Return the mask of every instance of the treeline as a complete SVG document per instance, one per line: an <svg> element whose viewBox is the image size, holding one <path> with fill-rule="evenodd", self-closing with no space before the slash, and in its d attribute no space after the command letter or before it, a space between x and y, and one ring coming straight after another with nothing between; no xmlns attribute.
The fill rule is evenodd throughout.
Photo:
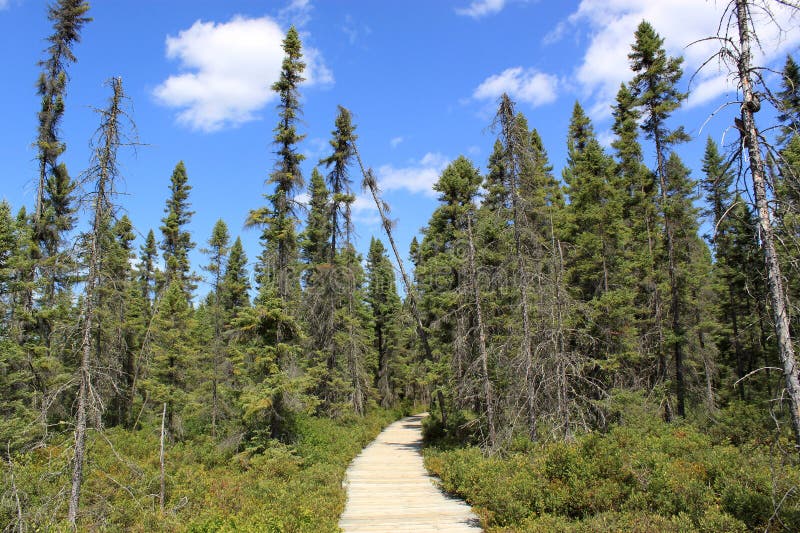
<svg viewBox="0 0 800 533"><path fill-rule="evenodd" d="M272 87L280 98L274 139L278 159L269 177L265 205L249 212L247 225L261 229L262 248L252 273L240 238L232 236L224 220L217 221L201 248L207 262L191 266L189 254L197 245L186 228L192 218L190 181L184 162L177 163L171 175L162 224L136 249L134 223L120 211L116 194L117 152L136 140L121 79L111 78L108 106L98 112L99 124L85 183L78 183L57 159L66 149L59 132L70 63L76 60L71 50L88 18L87 2L60 0L48 10L54 29L39 85L42 102L38 147L40 172L35 212L21 208L15 215L7 202L0 203L0 439L9 455L33 449L67 432L75 432L68 520L77 522L88 432L116 426L133 430L162 425L168 443L209 435L230 449L263 449L273 438L290 443L296 436L296 417L310 415L337 418L363 414L372 406L395 406L424 396L424 378L408 372L414 354L407 313L398 294L393 267L380 240L372 239L366 260L355 250L351 207L355 197L350 176L356 136L349 111L340 107L332 135L329 156L320 161L310 178L308 216L301 233L296 233L304 208L294 199L304 182L300 167L304 157L296 148L304 136L297 132L304 64L297 30L290 28L283 43L285 56L279 80ZM80 196L87 197L88 229L76 236ZM211 286L207 295L193 302L199 281Z"/></svg>
<svg viewBox="0 0 800 533"><path fill-rule="evenodd" d="M739 77L756 87L736 124L742 138L723 150L708 138L699 178L682 162L676 149L690 138L671 116L688 98L680 89L681 59L667 56L658 33L645 21L637 28L630 54L631 81L621 85L615 102L612 150L604 149L582 107L575 103L567 137L568 158L561 177L555 176L539 134L504 94L492 125L497 137L485 174L463 156L450 163L435 186L441 202L409 252L415 269L410 280L398 256L406 299L399 296L394 267L382 241L373 237L365 259L355 250L352 211L356 175L373 194L393 253L392 226L372 172L361 165L351 113L340 106L327 153L310 175L307 207L296 200L303 187L299 90L305 66L297 30L287 31L280 77L272 87L279 99L274 137L276 157L264 203L248 212L247 225L261 231L261 248L252 273L242 244L219 219L202 245L205 264L190 265L191 184L183 161L173 170L161 225L137 248L133 221L118 214L116 152L129 144L134 134L121 80L111 78L109 104L101 112L86 183L78 184L59 159L66 148L59 134L70 63L90 6L81 0L59 0L48 11L55 30L41 63L37 195L33 213L0 202L0 439L9 460L51 440L73 435L68 521L77 522L88 432L114 427L126 430L163 427L163 437L171 444L207 436L231 449L260 453L276 441L292 442L299 416L342 418L363 415L373 407L429 401L435 420L428 431L498 449L520 436L533 440L568 440L587 430L608 428L620 419L612 401L619 392L637 391L660 406L658 415L668 421L695 413L713 416L717 408L737 400L765 406L780 423L793 418L800 393L788 324L796 322L800 282L797 269L800 71L790 56L773 90L753 83L750 64L739 60ZM779 111L770 150L755 132L753 94ZM88 200L88 229L75 238L79 190ZM741 154L753 146L767 157L762 169ZM204 278L211 290L195 302L196 285ZM4 508L11 517L22 505L11 497ZM745 186L748 174L755 188L755 209ZM788 402L773 402L787 392Z"/></svg>
<svg viewBox="0 0 800 533"><path fill-rule="evenodd" d="M788 56L777 87L769 88L750 82L754 95L778 109L774 139L749 135L744 124L755 108L745 102L735 124L741 135L723 151L709 136L700 169L693 173L679 157L679 146L691 139L671 116L688 98L680 89L682 58L667 56L662 39L648 22L638 25L630 51L631 80L620 86L614 105L611 150L604 149L580 103L575 103L566 140L568 157L560 179L554 175L540 136L506 94L501 98L493 124L497 137L485 176L463 156L450 164L435 185L440 203L412 250L423 310L436 356L432 369L435 382L445 393L453 419L430 429L432 437L470 427L460 435L496 448L517 435L571 440L576 433L606 427L617 421L609 415L608 400L618 391L638 391L658 405L666 422L692 412L708 419L720 407L736 400L757 403L790 428L796 421L798 373L789 328L782 334L779 322L796 323L798 297L796 191L799 166L800 79L796 62ZM757 169L744 155L753 139L761 143L766 165ZM763 206L752 189L761 180ZM770 264L767 242L778 264ZM784 282L781 288L770 281L773 277Z"/></svg>

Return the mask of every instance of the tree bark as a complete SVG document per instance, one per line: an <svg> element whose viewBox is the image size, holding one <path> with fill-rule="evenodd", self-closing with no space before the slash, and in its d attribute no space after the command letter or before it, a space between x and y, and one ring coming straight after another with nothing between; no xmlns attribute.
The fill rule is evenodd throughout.
<svg viewBox="0 0 800 533"><path fill-rule="evenodd" d="M75 447L68 512L68 521L72 527L76 528L86 444L87 412L91 382L90 370L92 339L95 309L95 292L99 282L102 253L100 242L100 232L110 214L109 194L113 189L111 183L115 173L116 159L116 149L119 144L118 118L121 113L120 103L123 96L121 78L113 78L111 82L113 93L110 108L104 112L104 119L101 126L101 135L104 143L96 157L98 174L95 196L93 224L90 237L89 268L84 299L84 315L79 372L80 387L78 392L75 431Z"/></svg>
<svg viewBox="0 0 800 533"><path fill-rule="evenodd" d="M167 404L166 401L163 405L160 438L160 480L159 503L160 511L163 515L165 506L165 432L165 424L167 408Z"/></svg>
<svg viewBox="0 0 800 533"><path fill-rule="evenodd" d="M393 237L391 220L387 217L385 205L380 198L376 180L371 169L365 169L355 143L353 143L353 150L364 178L363 185L370 190L373 199L379 212L383 227L386 233L398 265L415 320L418 335L427 359L433 361L433 356L426 330L423 325L417 303L418 299L414 288L407 273ZM442 390L437 389L437 400L439 404L443 425L447 426L447 416Z"/></svg>
<svg viewBox="0 0 800 533"><path fill-rule="evenodd" d="M783 286L781 269L776 250L767 196L765 169L761 151L759 136L754 117L759 105L753 86L750 43L752 38L751 33L751 22L746 0L735 0L739 43L738 76L743 96L741 108L741 118L743 125L741 132L742 140L748 155L761 239L764 255L770 301L772 309L779 354L783 367L791 419L797 447L800 447L800 382L797 363L791 337L789 319L787 308L788 298Z"/></svg>
<svg viewBox="0 0 800 533"><path fill-rule="evenodd" d="M476 318L478 333L478 343L481 367L481 378L483 391L486 403L486 409L489 434L489 444L491 448L495 447L497 440L493 393L488 368L488 354L486 344L486 337L480 300L480 290L477 279L475 261L475 247L472 232L471 216L468 212L467 217L468 255L468 272Z"/></svg>

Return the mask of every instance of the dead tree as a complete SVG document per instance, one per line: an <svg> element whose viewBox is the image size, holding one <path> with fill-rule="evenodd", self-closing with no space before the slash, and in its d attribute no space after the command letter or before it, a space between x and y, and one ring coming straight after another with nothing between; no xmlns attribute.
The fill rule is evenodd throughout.
<svg viewBox="0 0 800 533"><path fill-rule="evenodd" d="M527 256L523 249L522 224L524 209L520 186L521 174L530 156L527 142L529 131L522 131L514 111L514 104L505 92L501 97L500 105L494 124L500 128L500 134L504 147L504 163L508 174L507 179L511 202L514 250L517 267L517 281L519 285L522 322L521 356L526 368L527 410L529 435L532 441L537 439L537 411L534 392L536 388L532 345L533 333L529 301L530 285L528 277Z"/></svg>
<svg viewBox="0 0 800 533"><path fill-rule="evenodd" d="M486 343L486 336L480 300L480 288L478 282L475 261L475 248L472 229L471 212L466 214L467 224L468 250L468 276L475 313L476 326L478 335L478 342L481 370L481 381L486 404L487 419L489 434L489 444L492 449L497 443L493 393L488 368L488 353Z"/></svg>
<svg viewBox="0 0 800 533"><path fill-rule="evenodd" d="M352 146L363 177L362 188L369 189L378 210L382 225L386 233L398 265L406 292L416 324L417 332L427 359L433 360L432 352L426 331L424 327L418 307L418 299L415 288L406 271L393 236L392 222L388 217L388 205L380 197L380 191L376 180L371 169L365 168L354 141ZM439 404L443 425L447 425L447 420L444 396L441 390L437 390L437 400Z"/></svg>
<svg viewBox="0 0 800 533"><path fill-rule="evenodd" d="M92 364L93 329L96 316L96 299L100 281L101 262L104 252L101 247L103 231L113 214L112 196L114 192L114 183L119 174L117 166L117 150L121 144L120 121L125 114L121 107L124 96L121 78L112 78L109 82L113 92L107 109L98 111L101 116L101 124L98 130L98 142L94 151L92 165L88 172L90 179L95 179L93 205L93 219L91 231L88 237L88 262L89 268L85 284L79 370L78 378L79 382L75 427L75 445L68 513L68 520L72 527L76 527L86 450L87 413L93 394L91 374Z"/></svg>
<svg viewBox="0 0 800 533"><path fill-rule="evenodd" d="M716 57L728 64L741 92L740 115L737 124L741 139L742 152L746 152L748 160L747 165L751 178L759 231L764 257L769 299L772 309L778 352L783 368L789 408L796 444L800 448L800 374L792 341L788 311L789 304L788 295L783 285L783 281L773 228L772 216L769 205L768 186L763 150L770 147L760 133L755 120L755 115L761 108L761 98L770 94L764 84L760 68L753 65L752 46L760 44L753 23L753 9L757 9L776 24L770 0L731 0L727 6L720 25L722 32L716 37L721 47ZM800 4L792 0L775 0L775 3L790 9L798 9Z"/></svg>

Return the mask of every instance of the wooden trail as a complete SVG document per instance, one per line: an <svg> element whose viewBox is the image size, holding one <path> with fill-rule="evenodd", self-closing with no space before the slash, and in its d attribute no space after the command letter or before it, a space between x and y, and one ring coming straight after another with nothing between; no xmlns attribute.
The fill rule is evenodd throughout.
<svg viewBox="0 0 800 533"><path fill-rule="evenodd" d="M403 419L388 426L349 466L345 479L348 496L346 507L338 525L344 532L413 532L417 533L440 532L481 532L478 519L465 502L442 493L433 483L433 479L424 468L421 452L421 420L427 414L421 414Z"/></svg>

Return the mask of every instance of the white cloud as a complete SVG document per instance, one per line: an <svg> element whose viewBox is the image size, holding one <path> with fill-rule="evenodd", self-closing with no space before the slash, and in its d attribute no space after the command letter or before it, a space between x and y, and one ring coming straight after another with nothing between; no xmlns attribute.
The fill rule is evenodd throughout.
<svg viewBox="0 0 800 533"><path fill-rule="evenodd" d="M384 165L378 168L377 174L380 187L386 191L405 190L414 194L421 193L432 197L436 195L432 187L438 180L441 173L451 160L441 153L427 153L418 161L412 162L409 166L397 168L392 165Z"/></svg>
<svg viewBox="0 0 800 533"><path fill-rule="evenodd" d="M390 141L390 147L395 148L399 145L405 141L405 137L401 136L393 137Z"/></svg>
<svg viewBox="0 0 800 533"><path fill-rule="evenodd" d="M294 25L298 28L301 28L307 25L311 18L311 12L313 8L310 0L291 0L287 6L281 9L278 13L278 18L283 22Z"/></svg>
<svg viewBox="0 0 800 533"><path fill-rule="evenodd" d="M10 0L0 0L0 10L3 10L9 7L10 4Z"/></svg>
<svg viewBox="0 0 800 533"><path fill-rule="evenodd" d="M297 194L294 196L294 201L306 207L307 207L310 200L310 195L306 192L302 192Z"/></svg>
<svg viewBox="0 0 800 533"><path fill-rule="evenodd" d="M358 41L364 37L369 35L373 32L370 27L360 23L355 20L352 15L346 13L343 25L341 26L341 30L347 37L350 44L353 45Z"/></svg>
<svg viewBox="0 0 800 533"><path fill-rule="evenodd" d="M475 89L472 96L477 100L495 100L505 92L513 99L527 103L534 107L553 102L557 97L558 79L554 76L529 68L515 67L504 70L502 73L490 76Z"/></svg>
<svg viewBox="0 0 800 533"><path fill-rule="evenodd" d="M634 38L635 29L642 20L647 20L665 40L664 45L669 55L685 57L684 70L687 80L719 47L716 41L697 41L716 34L722 12L728 2L718 2L690 0L582 0L577 10L548 37L545 41L554 41L566 33L563 24L573 27L583 23L589 32L589 42L581 63L575 73L575 79L593 116L600 118L608 116L620 83L628 81L632 76L627 55ZM732 89L716 61L712 62L697 74L691 88L696 93L690 98L689 105L698 105L707 102ZM757 29L763 45L763 53L757 60L762 63L773 61L800 43L800 32L782 33L774 26L768 25L761 16ZM775 5L774 14L784 28L797 28L797 18L791 20L790 10Z"/></svg>
<svg viewBox="0 0 800 533"><path fill-rule="evenodd" d="M178 60L181 72L172 75L154 89L155 98L164 105L179 109L178 122L196 130L208 132L254 120L258 111L276 96L269 87L278 79L284 53L281 45L285 34L278 23L268 17L250 18L236 16L228 22L222 23L197 21L189 28L166 38L166 56ZM325 65L320 52L312 48L304 48L304 57L307 64L305 85L329 84L333 82L333 75Z"/></svg>
<svg viewBox="0 0 800 533"><path fill-rule="evenodd" d="M467 16L477 19L489 15L497 13L503 9L506 3L506 0L474 0L466 8L456 8L456 13L460 15Z"/></svg>

